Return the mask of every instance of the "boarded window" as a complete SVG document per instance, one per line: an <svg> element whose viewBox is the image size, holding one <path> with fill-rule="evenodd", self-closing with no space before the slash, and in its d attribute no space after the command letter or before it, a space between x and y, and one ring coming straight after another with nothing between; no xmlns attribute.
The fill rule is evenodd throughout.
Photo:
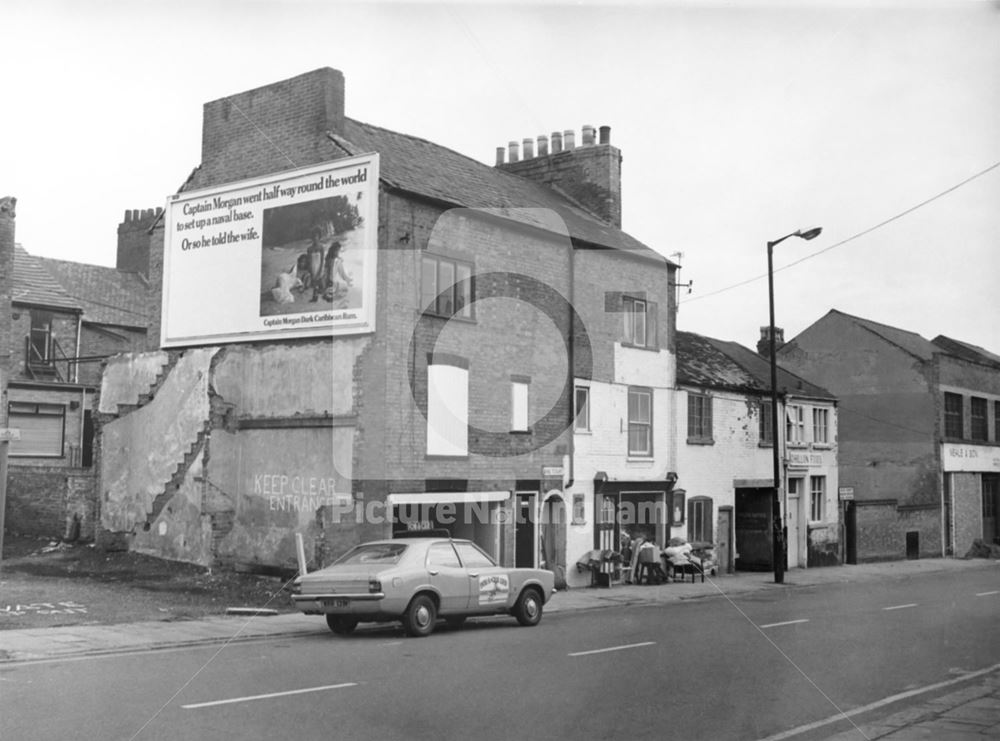
<svg viewBox="0 0 1000 741"><path fill-rule="evenodd" d="M47 404L16 402L10 402L9 407L9 427L20 430L20 440L11 441L9 449L10 456L33 457L63 457L65 421L65 406L56 404Z"/></svg>

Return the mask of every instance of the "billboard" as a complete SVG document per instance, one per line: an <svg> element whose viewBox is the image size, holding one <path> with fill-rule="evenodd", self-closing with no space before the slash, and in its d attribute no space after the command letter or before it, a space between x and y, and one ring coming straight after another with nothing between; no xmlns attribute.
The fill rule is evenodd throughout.
<svg viewBox="0 0 1000 741"><path fill-rule="evenodd" d="M166 207L161 347L167 347L354 334L374 331L377 245L379 160L375 153L172 196Z"/></svg>

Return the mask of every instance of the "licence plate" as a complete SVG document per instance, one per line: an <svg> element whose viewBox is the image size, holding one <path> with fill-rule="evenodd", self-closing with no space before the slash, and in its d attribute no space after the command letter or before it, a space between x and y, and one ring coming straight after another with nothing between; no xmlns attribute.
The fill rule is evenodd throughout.
<svg viewBox="0 0 1000 741"><path fill-rule="evenodd" d="M322 601L323 606L330 607L340 608L344 608L349 607L350 601L346 599L328 599Z"/></svg>

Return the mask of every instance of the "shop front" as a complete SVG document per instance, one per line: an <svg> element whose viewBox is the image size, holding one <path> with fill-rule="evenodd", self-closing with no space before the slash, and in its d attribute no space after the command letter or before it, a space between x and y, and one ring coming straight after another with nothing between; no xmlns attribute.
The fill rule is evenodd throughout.
<svg viewBox="0 0 1000 741"><path fill-rule="evenodd" d="M977 539L987 544L1000 543L1000 525L996 514L1000 506L1000 446L943 443L941 453L945 479L942 493L945 517L946 544L952 545L951 551L958 556L964 555Z"/></svg>
<svg viewBox="0 0 1000 741"><path fill-rule="evenodd" d="M439 491L389 494L387 503L391 512L393 537L402 537L428 531L446 531L452 538L472 540L502 564L505 547L505 536L511 491L496 491L460 492Z"/></svg>

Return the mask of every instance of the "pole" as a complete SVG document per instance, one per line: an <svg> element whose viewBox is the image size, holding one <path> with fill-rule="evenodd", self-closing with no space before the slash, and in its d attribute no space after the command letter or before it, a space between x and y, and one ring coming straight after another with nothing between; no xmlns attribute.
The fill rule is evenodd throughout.
<svg viewBox="0 0 1000 741"><path fill-rule="evenodd" d="M777 375L773 275L773 247L778 242L767 242L768 273L770 374L771 394L772 448L773 480L772 507L772 554L774 569L774 582L781 585L784 580L784 555L783 532L779 492L781 484L780 471L779 446Z"/></svg>

